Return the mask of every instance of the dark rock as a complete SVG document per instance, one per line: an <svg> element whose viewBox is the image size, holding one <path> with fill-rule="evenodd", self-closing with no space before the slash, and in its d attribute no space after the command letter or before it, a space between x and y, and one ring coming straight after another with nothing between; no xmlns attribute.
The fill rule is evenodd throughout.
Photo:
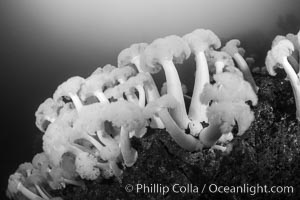
<svg viewBox="0 0 300 200"><path fill-rule="evenodd" d="M72 199L76 200L123 199L173 199L231 199L236 200L257 199L300 199L300 131L298 122L295 118L295 109L294 99L290 84L281 77L273 77L258 74L254 77L260 89L258 94L259 102L254 108L255 120L242 138L235 139L232 153L226 157L219 152L208 150L201 152L187 152L179 147L164 130L151 130L141 139L133 139L133 146L138 150L139 156L137 162L133 167L125 169L121 181L116 179L102 180L91 182L86 182L87 188L83 189L68 186L65 190L53 192L57 196L61 196L66 200ZM278 193L254 191L254 187L266 185L269 189L273 186L280 186L282 190L284 186L293 186L293 193L283 192ZM215 193L210 192L209 187L214 190L214 184L218 186L238 186L245 187L248 191L241 192ZM181 185L183 190L193 186L199 189L197 193L184 191L176 193L171 189L174 184ZM152 191L137 191L137 184L148 186ZM160 189L167 187L171 190L167 193L153 191L155 186ZM126 187L129 184L133 186L133 192L126 192ZM205 185L205 191L201 191Z"/></svg>

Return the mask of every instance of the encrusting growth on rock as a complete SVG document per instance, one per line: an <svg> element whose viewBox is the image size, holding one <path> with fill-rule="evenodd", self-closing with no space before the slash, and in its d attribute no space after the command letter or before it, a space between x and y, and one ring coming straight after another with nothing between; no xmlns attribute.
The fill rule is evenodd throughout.
<svg viewBox="0 0 300 200"><path fill-rule="evenodd" d="M254 119L249 102L254 106L257 104L257 88L253 79L246 69L245 61L241 55L237 40L231 41L223 48L226 52L216 50L222 47L220 40L211 30L203 29L198 29L181 37L173 35L157 39L150 44L142 43L132 45L121 52L118 57L118 67L109 64L98 68L86 79L78 76L72 77L58 86L53 96L40 105L36 113L36 124L43 134L43 153L36 155L31 163L25 163L10 177L7 192L8 197L18 199L19 196L34 200L48 200L57 198L49 195L52 190L58 190L64 188L68 185L85 188L85 180L95 181L101 178L106 179L116 177L121 181L124 170L138 162L139 156L138 148L134 145L133 140L139 140L147 134L149 130L165 129L179 146L187 151L196 152L209 148L229 154L233 148L232 139L244 134ZM192 53L195 57L196 65L194 86L192 97L186 96L187 88L181 81L175 65L184 63ZM292 83L297 81L287 62L287 57L293 49L290 42L284 40L279 42L271 51L272 58L269 63L279 63L283 65ZM151 74L159 72L162 68L166 79L161 95ZM234 66L233 58L238 63L240 70ZM237 124L239 133L234 134L233 130ZM186 106L190 100L190 104L188 113ZM295 94L299 93L296 87Z"/></svg>

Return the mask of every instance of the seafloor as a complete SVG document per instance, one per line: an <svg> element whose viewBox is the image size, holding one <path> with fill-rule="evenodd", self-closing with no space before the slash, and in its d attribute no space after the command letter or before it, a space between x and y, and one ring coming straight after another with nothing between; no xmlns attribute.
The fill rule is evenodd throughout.
<svg viewBox="0 0 300 200"><path fill-rule="evenodd" d="M52 192L54 196L61 196L65 200L74 200L135 199L150 200L163 199L177 200L186 199L230 199L235 200L262 199L300 199L300 132L299 124L295 117L295 107L293 94L289 82L284 80L285 76L281 73L275 77L262 74L254 74L255 81L260 88L258 95L259 103L253 109L255 113L255 120L243 137L233 141L234 147L230 155L226 155L206 149L202 152L187 152L179 147L164 130L149 130L142 139L133 139L133 145L138 150L139 156L137 162L133 167L125 169L121 179L112 179L108 180L102 179L92 182L86 181L86 188L81 188L69 186L64 190ZM261 192L254 194L250 186L265 186L294 186L294 193L271 193ZM244 186L249 192L239 193L230 192L226 193L211 193L208 187L212 184L223 186ZM180 186L197 187L199 191L182 192L176 193L171 189L174 184L179 184ZM155 185L159 190L164 186L169 187L170 191L165 194L153 190ZM144 184L150 188L137 192L136 184ZM129 183L134 187L132 192L126 192L126 187ZM206 187L202 193L204 183ZM152 185L152 192L150 191Z"/></svg>

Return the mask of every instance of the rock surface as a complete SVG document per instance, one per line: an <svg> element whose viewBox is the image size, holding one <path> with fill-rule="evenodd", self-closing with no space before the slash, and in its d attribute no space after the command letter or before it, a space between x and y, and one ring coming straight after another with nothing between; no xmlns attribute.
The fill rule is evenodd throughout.
<svg viewBox="0 0 300 200"><path fill-rule="evenodd" d="M219 151L205 150L201 152L187 152L179 147L164 130L151 130L141 139L132 139L133 146L137 149L139 156L137 162L133 167L125 169L121 180L115 179L106 180L102 179L92 182L86 182L87 187L83 189L69 186L64 190L52 192L57 196L61 196L65 200L98 200L111 199L115 200L138 199L146 200L167 199L171 200L192 199L230 199L234 200L259 199L300 199L300 131L299 124L295 117L295 105L292 90L289 82L279 75L275 77L255 74L255 79L260 89L258 94L259 102L253 109L255 113L255 120L244 136L233 141L233 150L230 155L223 155ZM214 192L208 189L215 190L215 186L239 186L244 187L246 191L222 193ZM266 185L269 189L273 186L280 186L281 193L265 192L254 190L258 185L263 187ZM293 186L293 193L283 192L284 186ZM142 189L137 190L137 184L141 184ZM163 195L163 189L170 189ZM173 192L173 184L178 184ZM125 190L132 189L131 193Z"/></svg>

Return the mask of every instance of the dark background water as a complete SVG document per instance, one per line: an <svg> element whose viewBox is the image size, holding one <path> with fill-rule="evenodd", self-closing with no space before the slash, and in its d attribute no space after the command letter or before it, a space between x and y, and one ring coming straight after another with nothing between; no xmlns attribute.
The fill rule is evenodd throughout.
<svg viewBox="0 0 300 200"><path fill-rule="evenodd" d="M299 16L300 4L299 0L252 0L246 1L234 0L220 1L190 0L186 1L172 0L158 1L121 0L93 1L63 1L53 0L49 1L19 0L12 1L7 0L0 3L0 63L1 115L1 158L0 200L5 190L9 174L13 173L20 163L31 160L34 154L41 151L41 134L35 126L35 119L34 114L39 104L52 95L57 86L69 77L76 75L85 77L98 67L108 63L116 65L118 53L133 43L144 42L150 42L157 38L172 34L181 36L198 28L209 28L222 38L240 38L250 53L254 51L261 67L266 53L273 37L278 34L295 33L300 29ZM194 62L190 61L187 65L178 68L182 80L192 91L193 81L190 77L193 68L186 68ZM160 85L164 80L164 76L160 74L155 76Z"/></svg>

